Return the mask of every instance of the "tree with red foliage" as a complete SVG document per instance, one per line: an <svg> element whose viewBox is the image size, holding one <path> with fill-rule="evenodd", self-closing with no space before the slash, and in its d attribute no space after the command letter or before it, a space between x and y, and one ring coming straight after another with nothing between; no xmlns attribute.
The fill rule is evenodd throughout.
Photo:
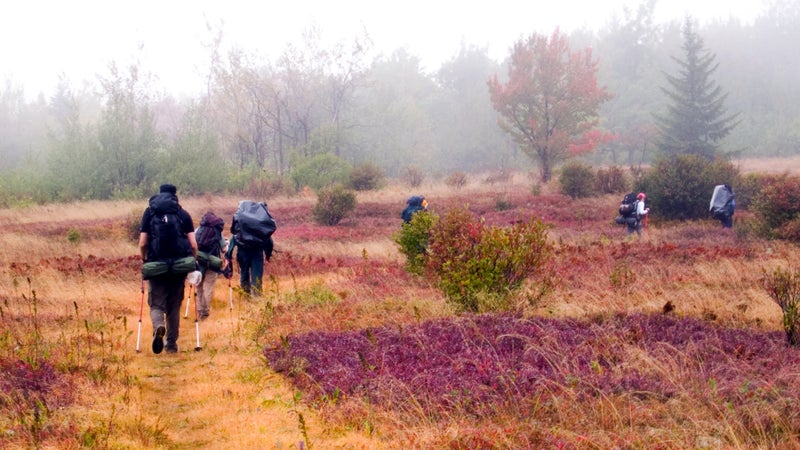
<svg viewBox="0 0 800 450"><path fill-rule="evenodd" d="M533 33L527 40L520 40L513 47L508 73L508 80L504 85L495 74L488 82L493 107L500 113L499 125L511 135L526 154L538 162L542 181L547 183L551 178L554 165L573 156L589 152L598 144L610 140L611 135L596 128L600 105L611 97L604 88L597 86L597 61L592 59L591 49L575 52L571 51L566 37L557 30L549 37Z"/></svg>

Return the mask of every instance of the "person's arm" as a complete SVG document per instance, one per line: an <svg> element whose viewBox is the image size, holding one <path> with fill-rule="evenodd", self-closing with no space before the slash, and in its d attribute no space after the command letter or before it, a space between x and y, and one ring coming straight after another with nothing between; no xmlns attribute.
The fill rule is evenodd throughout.
<svg viewBox="0 0 800 450"><path fill-rule="evenodd" d="M273 253L274 245L273 241L271 237L269 237L264 249L265 256L267 261L269 261Z"/></svg>
<svg viewBox="0 0 800 450"><path fill-rule="evenodd" d="M188 239L193 257L197 258L198 247L195 235L195 229L191 215L188 212L181 208L179 212L179 216L181 216L181 224L182 230L186 235Z"/></svg>
<svg viewBox="0 0 800 450"><path fill-rule="evenodd" d="M648 214L649 212L649 208L645 208L645 205L644 201L639 201L637 205L637 214L640 216L644 216Z"/></svg>
<svg viewBox="0 0 800 450"><path fill-rule="evenodd" d="M232 235L228 243L228 247L226 252L225 253L225 258L229 260L232 258L232 254L236 243L235 239L235 235Z"/></svg>
<svg viewBox="0 0 800 450"><path fill-rule="evenodd" d="M148 239L150 211L148 207L144 212L140 223L140 227L139 246L141 258L143 262L146 262L147 258L149 240Z"/></svg>
<svg viewBox="0 0 800 450"><path fill-rule="evenodd" d="M140 232L139 241L139 246L142 262L146 262L147 258L148 242L148 234L145 232Z"/></svg>
<svg viewBox="0 0 800 450"><path fill-rule="evenodd" d="M187 234L187 235L193 255L196 259L198 251L198 247L194 231L193 231Z"/></svg>

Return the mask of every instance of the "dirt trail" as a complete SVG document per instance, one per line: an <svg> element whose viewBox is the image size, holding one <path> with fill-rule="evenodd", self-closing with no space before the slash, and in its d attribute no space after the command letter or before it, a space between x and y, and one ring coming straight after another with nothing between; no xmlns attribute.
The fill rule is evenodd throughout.
<svg viewBox="0 0 800 450"><path fill-rule="evenodd" d="M234 308L230 309L228 284L221 280L216 285L210 318L199 322L201 350L195 352L196 336L193 298L187 318L182 318L177 354L152 354L152 327L145 311L142 328L141 352L134 357L130 369L141 384L140 395L144 413L143 423L151 425L154 430L163 430L155 441L166 440L163 446L169 448L203 448L282 449L301 448L307 437L314 448L381 448L377 443L368 444L363 435L351 433L333 433L322 424L315 414L295 399L295 392L282 377L268 370L256 343L249 338L253 321L262 305L258 300L243 301L234 297ZM300 425L299 413L304 417L306 437ZM181 314L187 310L185 299Z"/></svg>

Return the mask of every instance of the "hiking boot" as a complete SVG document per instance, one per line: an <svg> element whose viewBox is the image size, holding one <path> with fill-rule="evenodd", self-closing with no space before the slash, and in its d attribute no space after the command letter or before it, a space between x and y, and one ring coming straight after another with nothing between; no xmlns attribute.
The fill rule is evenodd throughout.
<svg viewBox="0 0 800 450"><path fill-rule="evenodd" d="M161 353L164 347L164 338L166 330L164 326L158 326L154 334L154 337L152 345L152 350L155 355Z"/></svg>
<svg viewBox="0 0 800 450"><path fill-rule="evenodd" d="M165 352L168 354L173 354L178 352L178 348L177 345L171 345L173 346L168 345L167 347L166 345Z"/></svg>

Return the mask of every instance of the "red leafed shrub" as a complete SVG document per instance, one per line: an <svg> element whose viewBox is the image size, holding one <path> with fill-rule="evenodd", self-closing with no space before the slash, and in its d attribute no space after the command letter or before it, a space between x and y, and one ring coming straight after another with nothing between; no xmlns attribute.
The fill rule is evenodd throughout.
<svg viewBox="0 0 800 450"><path fill-rule="evenodd" d="M547 240L547 226L537 219L516 223L507 227L488 227L480 220L475 219L465 208L451 210L433 226L428 251L428 266L438 277L440 286L447 298L459 308L470 312L513 309L517 306L509 301L527 279L535 276L539 293L530 300L536 300L548 290L550 277L545 273L546 263L552 254L552 249Z"/></svg>
<svg viewBox="0 0 800 450"><path fill-rule="evenodd" d="M619 314L584 320L571 319L523 318L510 315L484 314L430 321L400 329L394 325L340 333L315 332L290 337L281 344L265 350L266 361L273 369L291 376L295 384L309 395L309 399L357 397L400 411L424 410L429 417L447 418L457 414L484 419L510 413L501 405L511 405L523 412L562 388L570 390L576 403L609 396L633 397L661 402L677 397L701 399L703 403L723 405L731 423L745 423L754 435L767 429L777 439L790 437L800 425L800 417L795 412L796 401L800 401L800 374L792 368L800 364L800 352L787 350L781 333L717 327L699 320L663 315ZM647 365L629 363L632 354L642 355ZM772 427L772 417L782 417L783 427Z"/></svg>
<svg viewBox="0 0 800 450"><path fill-rule="evenodd" d="M767 180L762 180L763 185L752 201L751 209L759 214L770 229L778 229L800 216L800 178L781 175ZM789 226L782 232L783 238L800 240L800 234L795 235L796 226Z"/></svg>
<svg viewBox="0 0 800 450"><path fill-rule="evenodd" d="M49 424L47 420L52 412L73 403L73 391L66 377L60 373L46 360L31 362L0 357L0 371L3 375L0 379L0 407L13 414L14 428L5 431L6 436L12 436L19 433L21 437L25 436L33 442L40 443L51 434L59 434L59 425Z"/></svg>

